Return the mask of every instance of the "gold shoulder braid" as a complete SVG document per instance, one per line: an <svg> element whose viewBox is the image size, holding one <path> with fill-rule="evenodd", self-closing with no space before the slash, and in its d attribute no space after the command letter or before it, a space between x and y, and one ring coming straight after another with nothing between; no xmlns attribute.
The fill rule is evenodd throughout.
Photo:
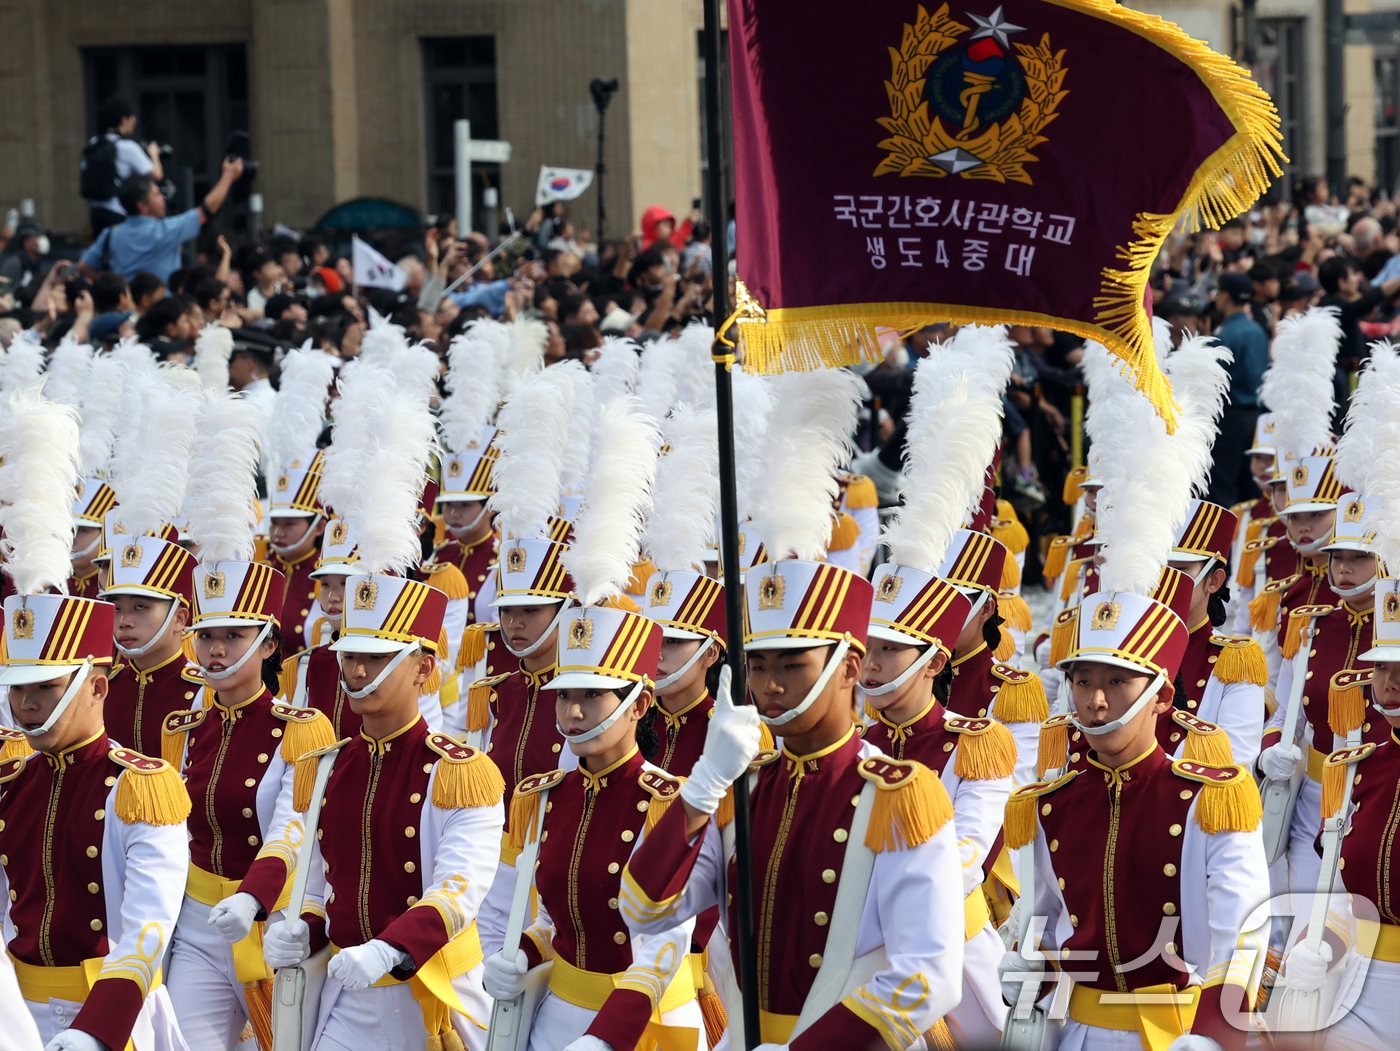
<svg viewBox="0 0 1400 1051"><path fill-rule="evenodd" d="M1366 742L1357 747L1344 749L1332 753L1325 759L1322 783L1323 789L1321 807L1321 816L1323 820L1331 819L1340 809L1344 793L1347 772L1349 763L1358 762L1370 755L1377 746L1371 742Z"/></svg>
<svg viewBox="0 0 1400 1051"><path fill-rule="evenodd" d="M1065 786L1078 776L1079 771L1071 771L1051 782L1038 782L1027 785L1016 791L1009 797L1005 808L1004 831L1005 844L1008 849L1019 849L1034 841L1038 834L1038 822L1036 816L1036 800Z"/></svg>
<svg viewBox="0 0 1400 1051"><path fill-rule="evenodd" d="M525 849L527 835L533 830L536 821L541 793L558 785L564 779L565 771L555 770L547 773L527 777L517 785L510 806L510 839L512 847L517 851Z"/></svg>
<svg viewBox="0 0 1400 1051"><path fill-rule="evenodd" d="M1037 778L1043 778L1048 770L1067 767L1069 762L1069 744L1070 728L1074 721L1074 717L1070 712L1049 717L1041 725L1037 754Z"/></svg>
<svg viewBox="0 0 1400 1051"><path fill-rule="evenodd" d="M349 737L321 747L303 752L295 763L293 791L293 805L296 812L305 814L312 804L311 794L313 790L319 758L323 755L337 750L349 742Z"/></svg>
<svg viewBox="0 0 1400 1051"><path fill-rule="evenodd" d="M466 719L466 730L476 732L487 728L490 724L490 703L495 697L495 687L510 677L508 672L488 678L473 681L468 688L468 707Z"/></svg>
<svg viewBox="0 0 1400 1051"><path fill-rule="evenodd" d="M877 853L917 846L932 838L953 816L952 804L939 778L930 769L915 761L896 760L886 756L872 756L862 761L858 768L862 777L876 785L876 794L865 838L865 845Z"/></svg>
<svg viewBox="0 0 1400 1051"><path fill-rule="evenodd" d="M470 590L467 582L460 569L452 562L444 563L429 563L422 566L429 579L425 582L446 595L449 600L458 600L467 599L470 595Z"/></svg>
<svg viewBox="0 0 1400 1051"><path fill-rule="evenodd" d="M28 737L22 731L0 728L0 762L15 758L22 758L32 753L33 749L28 742Z"/></svg>
<svg viewBox="0 0 1400 1051"><path fill-rule="evenodd" d="M319 709L294 707L282 704L274 704L272 710L275 717L286 723L281 746L281 757L290 764L296 764L303 755L311 751L321 749L335 742L334 730L328 718Z"/></svg>
<svg viewBox="0 0 1400 1051"><path fill-rule="evenodd" d="M1014 736L1000 721L990 718L972 718L952 716L945 720L945 727L959 735L955 758L955 775L966 780L993 780L1011 776L1016 766L1017 752Z"/></svg>
<svg viewBox="0 0 1400 1051"><path fill-rule="evenodd" d="M1173 762L1173 771L1180 776L1202 784L1195 806L1197 825L1205 832L1211 834L1224 831L1251 832L1258 828L1262 817L1262 805L1255 782L1242 765L1209 765L1184 759Z"/></svg>
<svg viewBox="0 0 1400 1051"><path fill-rule="evenodd" d="M651 797L645 819L644 830L649 833L662 818L672 804L679 796L679 791L685 782L685 778L674 776L660 769L646 769L639 775L639 784Z"/></svg>
<svg viewBox="0 0 1400 1051"><path fill-rule="evenodd" d="M1173 720L1187 729L1188 733L1183 752L1183 759L1210 766L1233 766L1235 761L1229 737L1218 725L1208 722L1182 710L1173 710L1172 715Z"/></svg>
<svg viewBox="0 0 1400 1051"><path fill-rule="evenodd" d="M178 824L186 820L193 806L182 779L172 766L162 759L152 759L125 748L113 748L108 757L125 769L119 777L115 802L115 813L124 824L141 823L160 826Z"/></svg>
<svg viewBox="0 0 1400 1051"><path fill-rule="evenodd" d="M178 770L184 753L185 745L185 734L203 724L208 708L200 708L174 712L167 716L163 722L161 747L162 757L165 761Z"/></svg>
<svg viewBox="0 0 1400 1051"><path fill-rule="evenodd" d="M456 809L494 805L502 801L505 785L497 766L480 750L461 744L446 734L434 733L427 738L427 745L441 757L435 773L432 797L433 806L443 809Z"/></svg>
<svg viewBox="0 0 1400 1051"><path fill-rule="evenodd" d="M1042 682L1036 673L1015 668L1007 664L995 663L992 667L992 674L1000 683L992 713L997 720L1004 723L1031 722L1041 723L1049 717L1048 703Z"/></svg>
<svg viewBox="0 0 1400 1051"><path fill-rule="evenodd" d="M1214 676L1223 683L1247 682L1257 685L1267 685L1268 673L1265 656L1259 643L1254 638L1235 638L1212 634L1210 642L1219 649L1214 669Z"/></svg>

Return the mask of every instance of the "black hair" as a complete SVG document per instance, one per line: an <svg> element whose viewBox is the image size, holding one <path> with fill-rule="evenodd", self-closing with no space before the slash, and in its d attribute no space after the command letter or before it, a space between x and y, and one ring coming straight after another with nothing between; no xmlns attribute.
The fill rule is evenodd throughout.
<svg viewBox="0 0 1400 1051"><path fill-rule="evenodd" d="M134 302L138 305L143 297L153 294L158 290L166 287L165 283L156 275L148 271L141 270L135 273L128 284Z"/></svg>
<svg viewBox="0 0 1400 1051"><path fill-rule="evenodd" d="M201 310L207 310L213 302L221 296L227 287L223 281L213 277L208 277L198 282L193 291L195 301L200 306Z"/></svg>
<svg viewBox="0 0 1400 1051"><path fill-rule="evenodd" d="M263 659L261 673L262 682L275 698L281 690L280 677L282 664L281 653L282 634L279 626L274 623L266 640L274 643L273 653L268 657Z"/></svg>
<svg viewBox="0 0 1400 1051"><path fill-rule="evenodd" d="M165 330L167 326L178 323L185 312L185 303L175 297L168 296L154 302L136 322L136 332L138 337L144 340L166 335Z"/></svg>
<svg viewBox="0 0 1400 1051"><path fill-rule="evenodd" d="M720 675L722 670L727 664L727 651L724 646L716 643L719 655L717 660L705 672L705 686L707 691L712 698L717 695Z"/></svg>
<svg viewBox="0 0 1400 1051"><path fill-rule="evenodd" d="M933 696L945 707L949 702L954 671L953 662L950 658L945 664L943 668L935 677L932 684Z"/></svg>
<svg viewBox="0 0 1400 1051"><path fill-rule="evenodd" d="M1355 268L1350 260L1341 256L1334 256L1321 264L1318 269L1318 280L1325 293L1332 295L1337 293L1340 282Z"/></svg>
<svg viewBox="0 0 1400 1051"><path fill-rule="evenodd" d="M138 214L138 205L147 200L152 187L156 184L149 174L133 174L123 181L119 190L118 197L121 204L129 216L134 216Z"/></svg>
<svg viewBox="0 0 1400 1051"><path fill-rule="evenodd" d="M92 289L95 313L106 313L116 311L119 307L122 296L128 289L127 283L122 275L113 271L101 271L93 278Z"/></svg>
<svg viewBox="0 0 1400 1051"><path fill-rule="evenodd" d="M1001 643L1001 627L1005 622L999 612L995 607L996 596L988 596L994 607L991 617L983 625L983 639L989 649L995 650Z"/></svg>
<svg viewBox="0 0 1400 1051"><path fill-rule="evenodd" d="M98 123L100 132L115 131L126 117L135 115L136 111L132 105L123 99L119 98L113 98L102 104L98 112Z"/></svg>
<svg viewBox="0 0 1400 1051"><path fill-rule="evenodd" d="M639 720L636 727L636 741L643 758L649 761L658 754L661 748L661 737L656 725L659 714L657 706L653 703ZM618 697L625 697L625 691L617 690Z"/></svg>
<svg viewBox="0 0 1400 1051"><path fill-rule="evenodd" d="M1231 596L1228 580L1228 569L1227 572L1227 581L1214 593L1209 596L1207 606L1208 617L1213 627L1220 627L1227 619L1226 608ZM1215 567L1220 569L1226 568L1223 564Z"/></svg>

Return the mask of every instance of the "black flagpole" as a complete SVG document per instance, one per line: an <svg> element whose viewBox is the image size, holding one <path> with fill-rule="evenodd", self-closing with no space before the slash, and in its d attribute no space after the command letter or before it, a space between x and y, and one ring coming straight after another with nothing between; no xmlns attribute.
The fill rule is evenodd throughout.
<svg viewBox="0 0 1400 1051"><path fill-rule="evenodd" d="M723 99L720 0L704 0L705 55L705 101L708 166L706 184L711 225L714 345L719 471L721 487L721 544L733 699L738 703L748 703L743 646L743 592L741 583L735 461L730 348L719 341L731 308L728 299L727 207L724 169ZM753 871L748 783L744 776L733 784L737 882L735 899L738 959L743 995L743 1048L752 1049L760 1043L757 956L753 896ZM735 1041L737 1019L730 1018L731 1042Z"/></svg>

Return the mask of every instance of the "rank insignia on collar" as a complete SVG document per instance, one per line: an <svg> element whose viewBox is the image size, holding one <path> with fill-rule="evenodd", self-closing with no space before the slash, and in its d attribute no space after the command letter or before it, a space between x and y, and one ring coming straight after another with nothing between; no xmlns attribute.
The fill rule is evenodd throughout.
<svg viewBox="0 0 1400 1051"><path fill-rule="evenodd" d="M581 617L571 622L568 632L568 649L587 649L591 646L594 629L593 621L585 617Z"/></svg>
<svg viewBox="0 0 1400 1051"><path fill-rule="evenodd" d="M786 581L776 570L772 573L763 577L759 587L758 604L760 610L781 610L783 605Z"/></svg>
<svg viewBox="0 0 1400 1051"><path fill-rule="evenodd" d="M888 574L881 579L876 590L875 601L885 603L891 603L895 601L902 587L903 581L901 576L894 574Z"/></svg>
<svg viewBox="0 0 1400 1051"><path fill-rule="evenodd" d="M1121 611L1121 603L1105 601L1099 603L1095 609L1091 623L1091 630L1115 630Z"/></svg>
<svg viewBox="0 0 1400 1051"><path fill-rule="evenodd" d="M660 580L653 585L650 596L650 606L670 606L672 594L672 583L666 580Z"/></svg>
<svg viewBox="0 0 1400 1051"><path fill-rule="evenodd" d="M12 619L12 634L15 639L33 639L34 613L31 609L21 608L14 611Z"/></svg>
<svg viewBox="0 0 1400 1051"><path fill-rule="evenodd" d="M359 610L373 610L377 601L378 585L374 580L362 580L355 586L354 609Z"/></svg>

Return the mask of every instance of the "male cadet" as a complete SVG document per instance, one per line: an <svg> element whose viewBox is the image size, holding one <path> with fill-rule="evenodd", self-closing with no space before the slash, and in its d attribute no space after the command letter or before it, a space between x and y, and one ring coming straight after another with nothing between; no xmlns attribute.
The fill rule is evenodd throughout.
<svg viewBox="0 0 1400 1051"><path fill-rule="evenodd" d="M267 564L283 574L285 581L279 617L283 635L282 658L289 658L307 646L305 632L320 615L314 607L316 592L311 573L315 566L321 538L326 526L324 511L319 502L322 454L319 450L304 460L294 460L272 480L269 515L269 548Z"/></svg>
<svg viewBox="0 0 1400 1051"><path fill-rule="evenodd" d="M492 472L498 453L491 443L496 431L488 427L479 442L469 451L444 456L438 501L449 539L436 547L431 557L432 563L452 563L460 570L467 583L472 606L468 614L468 623L475 623L475 605L479 594L494 571L499 540L494 529L494 516L485 503L495 491Z"/></svg>
<svg viewBox="0 0 1400 1051"><path fill-rule="evenodd" d="M79 482L72 509L76 532L72 547L71 574L68 583L68 594L95 599L100 589L99 568L93 561L101 552L104 534L103 525L105 516L116 504L116 493L101 479L86 479Z"/></svg>

